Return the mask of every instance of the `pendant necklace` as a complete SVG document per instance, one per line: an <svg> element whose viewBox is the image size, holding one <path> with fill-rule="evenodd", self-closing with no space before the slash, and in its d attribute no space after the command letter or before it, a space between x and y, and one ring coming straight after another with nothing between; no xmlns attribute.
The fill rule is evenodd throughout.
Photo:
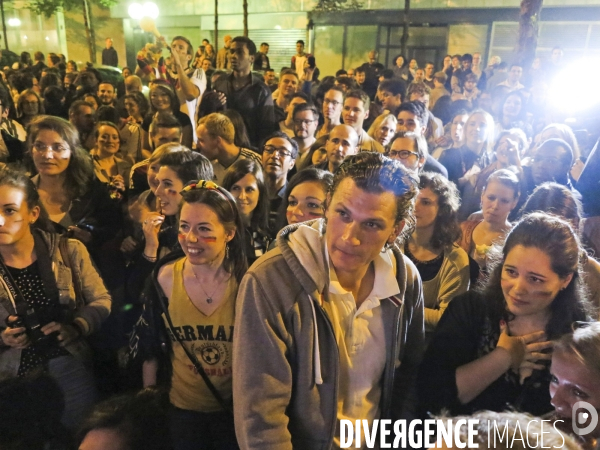
<svg viewBox="0 0 600 450"><path fill-rule="evenodd" d="M207 297L206 299L206 303L210 304L213 302L213 298L212 298L218 289L221 283L219 282L214 290L210 296L204 289L201 283L193 269L190 264L190 269L192 272L201 289ZM190 260L186 260L187 263Z"/></svg>

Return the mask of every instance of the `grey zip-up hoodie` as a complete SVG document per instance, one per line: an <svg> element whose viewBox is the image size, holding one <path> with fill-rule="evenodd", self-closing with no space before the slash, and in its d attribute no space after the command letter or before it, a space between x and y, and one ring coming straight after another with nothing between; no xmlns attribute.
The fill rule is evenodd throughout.
<svg viewBox="0 0 600 450"><path fill-rule="evenodd" d="M287 227L278 236L277 247L259 259L248 271L241 283L237 299L233 363L233 391L236 434L241 449L306 450L331 449L337 421L339 354L331 322L321 304L321 299L328 301L329 268L321 245L316 248L307 241L292 235L301 226L310 226L320 233L320 240L324 239L324 223L323 219ZM415 266L398 251L394 250L397 278L400 289L400 295L382 301L386 342L390 342L383 378L380 410L382 419L411 418L416 405L414 382L424 346L424 317L421 281Z"/></svg>

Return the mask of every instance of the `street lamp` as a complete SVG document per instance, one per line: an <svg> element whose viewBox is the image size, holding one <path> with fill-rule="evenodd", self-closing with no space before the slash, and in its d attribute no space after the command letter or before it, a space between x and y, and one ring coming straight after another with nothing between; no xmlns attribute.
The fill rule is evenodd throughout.
<svg viewBox="0 0 600 450"><path fill-rule="evenodd" d="M155 3L151 2L147 2L143 4L137 3L133 3L129 5L128 12L130 17L135 20L140 20L145 17L149 17L155 20L159 15L159 8Z"/></svg>

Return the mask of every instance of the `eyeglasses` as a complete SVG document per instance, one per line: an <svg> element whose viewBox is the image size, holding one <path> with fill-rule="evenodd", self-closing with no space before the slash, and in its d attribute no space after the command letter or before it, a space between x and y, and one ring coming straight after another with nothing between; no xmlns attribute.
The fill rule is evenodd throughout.
<svg viewBox="0 0 600 450"><path fill-rule="evenodd" d="M418 153L407 150L391 150L389 153L389 157L392 158L407 159L414 154L417 158L419 155Z"/></svg>
<svg viewBox="0 0 600 450"><path fill-rule="evenodd" d="M61 154L66 152L70 150L70 147L60 144L52 144L48 145L38 141L34 143L32 147L35 152L42 154L49 150L52 154Z"/></svg>
<svg viewBox="0 0 600 450"><path fill-rule="evenodd" d="M272 155L276 153L282 158L289 157L292 155L291 152L284 147L276 147L268 145L263 146L263 152L268 155Z"/></svg>
<svg viewBox="0 0 600 450"><path fill-rule="evenodd" d="M316 120L302 120L298 119L293 121L296 126L300 126L304 125L308 126L314 122L316 122Z"/></svg>
<svg viewBox="0 0 600 450"><path fill-rule="evenodd" d="M325 98L323 101L324 104L330 104L336 107L340 106L342 103L335 100L332 100Z"/></svg>

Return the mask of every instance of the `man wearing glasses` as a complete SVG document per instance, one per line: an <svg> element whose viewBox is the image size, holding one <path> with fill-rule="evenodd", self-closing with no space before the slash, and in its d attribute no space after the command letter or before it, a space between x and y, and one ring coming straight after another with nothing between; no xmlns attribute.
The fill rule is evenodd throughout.
<svg viewBox="0 0 600 450"><path fill-rule="evenodd" d="M338 86L334 86L325 93L323 104L323 108L322 112L324 120L323 124L316 134L317 138L327 135L331 132L333 128L340 124L341 113L344 99L344 93L342 88Z"/></svg>
<svg viewBox="0 0 600 450"><path fill-rule="evenodd" d="M282 201L287 183L288 173L293 169L298 152L298 144L284 132L279 131L274 133L268 137L263 147L262 160L262 165L268 190L271 196L270 201L270 214L269 219L271 224L275 224L279 207Z"/></svg>
<svg viewBox="0 0 600 450"><path fill-rule="evenodd" d="M428 118L428 111L424 103L417 101L410 101L401 104L398 110L398 121L397 132L406 131L413 132L417 135L424 137ZM434 158L429 153L426 141L422 148L424 156L424 161L419 168L419 171L425 171L439 173L448 179L448 172L446 168ZM392 145L396 137L396 135L392 140Z"/></svg>
<svg viewBox="0 0 600 450"><path fill-rule="evenodd" d="M214 181L221 186L226 170L235 162L239 159L255 159L260 165L262 162L259 154L245 148L237 147L234 143L235 130L233 124L227 116L217 113L213 113L200 119L197 131L197 147L201 154L209 159L213 165L214 177Z"/></svg>
<svg viewBox="0 0 600 450"><path fill-rule="evenodd" d="M390 150L388 154L389 157L398 161L417 178L424 165L427 153L427 144L424 137L412 131L400 131L392 138Z"/></svg>
<svg viewBox="0 0 600 450"><path fill-rule="evenodd" d="M311 147L316 141L315 135L318 124L319 113L315 106L311 103L304 103L295 106L293 112L294 139L298 146L298 152L299 152L296 163L301 165L302 161L306 156L308 154Z"/></svg>

